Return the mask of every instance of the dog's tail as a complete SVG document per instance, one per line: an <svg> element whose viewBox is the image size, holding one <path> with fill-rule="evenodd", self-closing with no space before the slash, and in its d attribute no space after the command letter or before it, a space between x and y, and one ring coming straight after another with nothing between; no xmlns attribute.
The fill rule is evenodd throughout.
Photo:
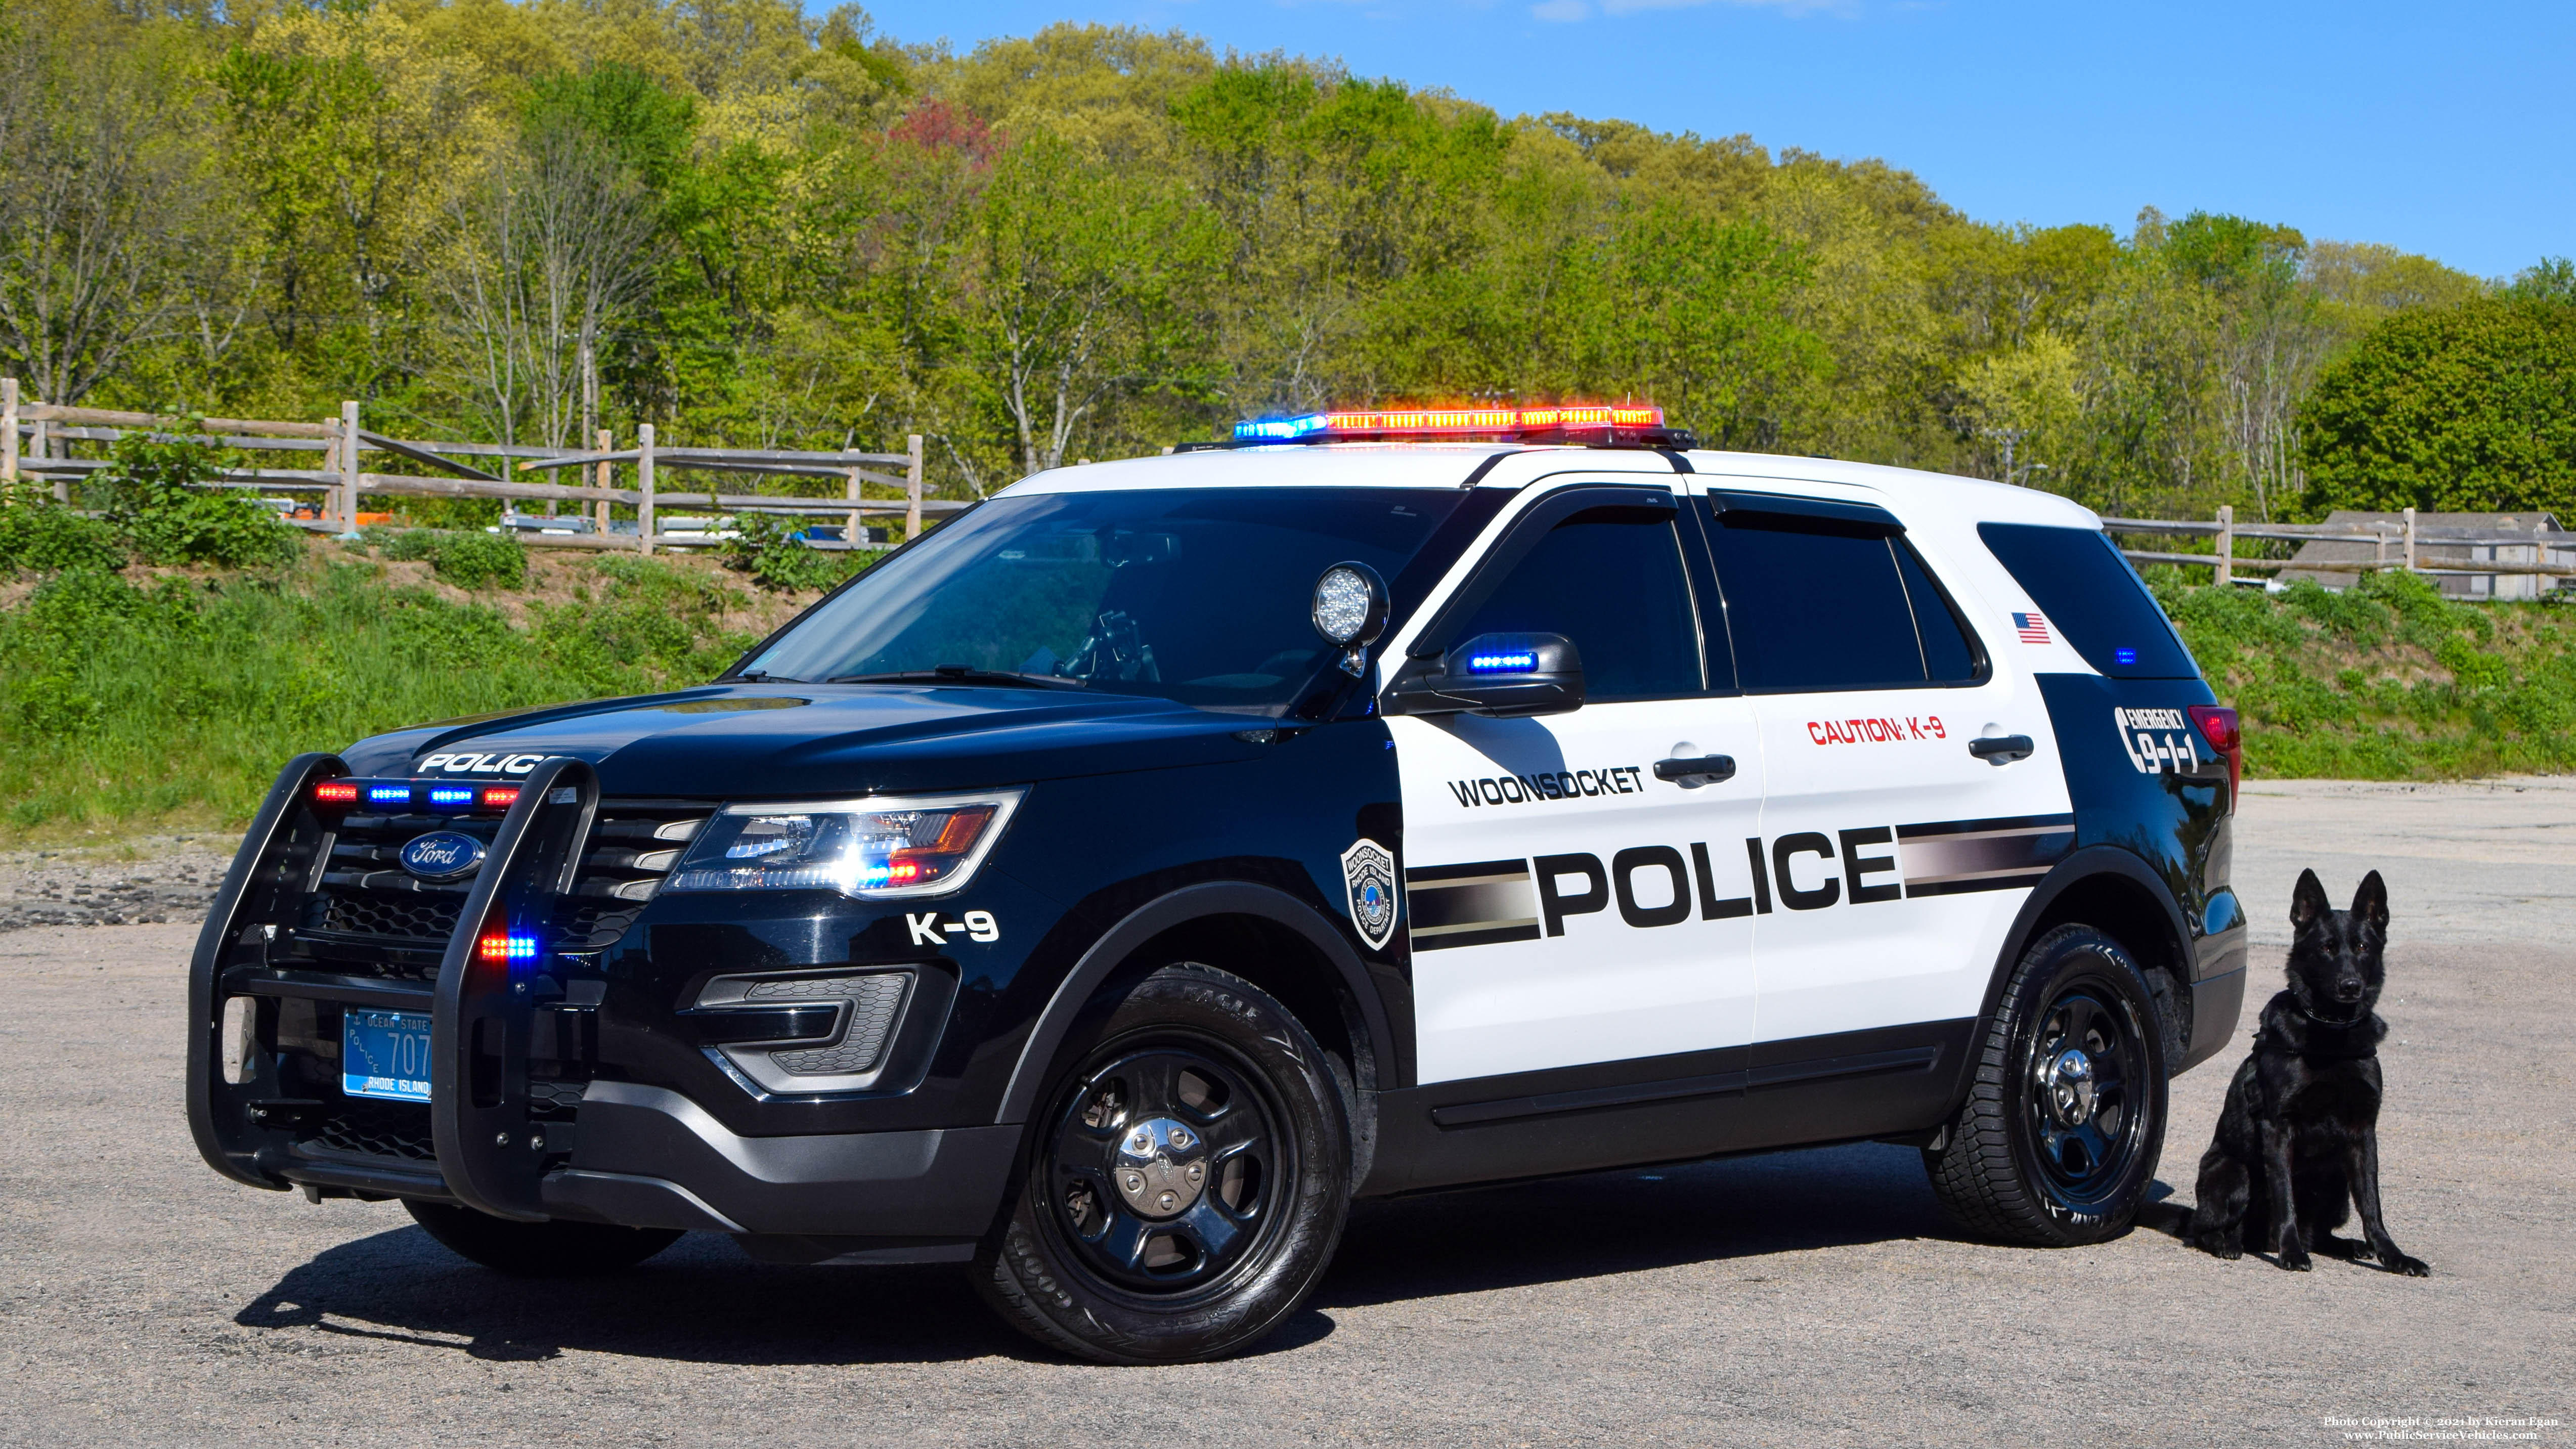
<svg viewBox="0 0 2576 1449"><path fill-rule="evenodd" d="M2134 1220L2137 1226L2180 1239L2186 1236L2194 1209L2169 1199L2141 1205Z"/></svg>

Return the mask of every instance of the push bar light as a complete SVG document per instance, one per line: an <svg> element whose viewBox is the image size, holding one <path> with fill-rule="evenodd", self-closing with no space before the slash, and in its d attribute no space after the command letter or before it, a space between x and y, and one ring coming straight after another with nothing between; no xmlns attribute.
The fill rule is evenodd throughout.
<svg viewBox="0 0 2576 1449"><path fill-rule="evenodd" d="M1626 429L1663 429L1665 419L1658 405L1624 404L1413 409L1325 412L1285 418L1245 420L1235 425L1237 442L1301 441L1331 439L1457 438L1539 432Z"/></svg>

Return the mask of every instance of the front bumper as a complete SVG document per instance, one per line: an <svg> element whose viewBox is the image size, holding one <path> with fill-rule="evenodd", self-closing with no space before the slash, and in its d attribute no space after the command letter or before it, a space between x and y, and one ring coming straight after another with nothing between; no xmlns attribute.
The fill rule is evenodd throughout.
<svg viewBox="0 0 2576 1449"><path fill-rule="evenodd" d="M330 827L308 807L311 783L345 772L334 756L301 756L280 775L214 903L191 966L189 1116L202 1156L223 1175L264 1188L459 1203L499 1216L715 1231L803 1245L773 1255L807 1260L848 1254L938 1254L982 1235L1005 1194L1019 1129L995 1125L782 1136L741 1136L681 1091L593 1077L602 981L581 979L582 960L547 956L525 967L477 959L474 942L488 921L544 919L597 808L596 786L580 761L547 760L499 828L483 873L461 908L444 958L426 978L354 975L268 950L286 934L331 851ZM335 1051L341 1010L359 1006L431 1017L431 1101L427 1106L344 1097L324 1055ZM257 1043L240 1069L226 1064L222 1039L227 1001L252 1001Z"/></svg>

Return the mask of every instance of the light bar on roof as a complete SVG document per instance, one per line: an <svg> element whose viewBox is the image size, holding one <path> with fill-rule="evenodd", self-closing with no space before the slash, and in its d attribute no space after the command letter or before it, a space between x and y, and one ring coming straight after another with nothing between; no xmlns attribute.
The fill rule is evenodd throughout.
<svg viewBox="0 0 2576 1449"><path fill-rule="evenodd" d="M1486 434L1596 428L1662 428L1663 411L1655 405L1623 403L1509 407L1417 408L1313 413L1296 417L1238 421L1234 432L1237 441L1297 441L1324 436L1413 437L1462 437Z"/></svg>

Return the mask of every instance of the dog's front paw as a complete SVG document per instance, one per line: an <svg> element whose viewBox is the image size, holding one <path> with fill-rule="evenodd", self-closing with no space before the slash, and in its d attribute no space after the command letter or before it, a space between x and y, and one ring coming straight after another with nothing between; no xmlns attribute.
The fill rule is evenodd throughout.
<svg viewBox="0 0 2576 1449"><path fill-rule="evenodd" d="M2399 1252L2389 1255L2381 1255L2382 1264L2387 1270L2404 1276L2429 1277L2429 1267L2424 1261Z"/></svg>
<svg viewBox="0 0 2576 1449"><path fill-rule="evenodd" d="M2236 1260L2242 1257L2242 1246L2234 1233L2205 1233L2191 1238L2189 1246L2224 1260Z"/></svg>
<svg viewBox="0 0 2576 1449"><path fill-rule="evenodd" d="M2312 1271L2314 1261L2304 1248L2292 1248L2283 1251L2278 1255L2279 1265L2284 1270L2300 1272Z"/></svg>

